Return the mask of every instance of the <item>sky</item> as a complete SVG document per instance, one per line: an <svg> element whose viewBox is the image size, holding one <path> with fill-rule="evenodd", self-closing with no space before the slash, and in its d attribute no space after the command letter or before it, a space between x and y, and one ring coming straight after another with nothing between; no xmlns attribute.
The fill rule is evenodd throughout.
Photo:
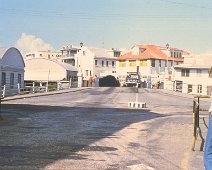
<svg viewBox="0 0 212 170"><path fill-rule="evenodd" d="M7 47L14 46L25 52L37 50L60 50L63 46L72 44L77 46L81 41L87 46L91 46L109 49L113 48L122 49L122 48L129 49L136 44L151 44L164 46L168 43L170 46L189 51L195 54L212 53L212 0L60 0L0 0L0 47Z"/></svg>

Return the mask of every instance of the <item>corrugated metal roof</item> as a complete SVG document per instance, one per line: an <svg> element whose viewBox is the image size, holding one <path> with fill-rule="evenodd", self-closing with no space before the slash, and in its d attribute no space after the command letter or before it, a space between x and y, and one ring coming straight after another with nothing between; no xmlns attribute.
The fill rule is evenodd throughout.
<svg viewBox="0 0 212 170"><path fill-rule="evenodd" d="M67 70L73 71L77 71L77 68L76 68L70 64L65 63L57 61L54 61L55 62ZM50 60L52 61L54 60Z"/></svg>
<svg viewBox="0 0 212 170"><path fill-rule="evenodd" d="M50 62L53 62L59 65L65 69L69 71L77 71L77 68L76 68L70 64L61 62L54 60L52 60L40 57L41 58L33 58L27 59L24 61L35 60L46 60Z"/></svg>

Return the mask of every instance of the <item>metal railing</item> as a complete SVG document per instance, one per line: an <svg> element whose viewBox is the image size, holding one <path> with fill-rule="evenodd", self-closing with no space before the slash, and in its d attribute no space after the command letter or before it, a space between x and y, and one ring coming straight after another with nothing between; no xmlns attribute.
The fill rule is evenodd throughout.
<svg viewBox="0 0 212 170"><path fill-rule="evenodd" d="M196 96L195 98L194 96L193 105L193 128L192 145L192 151L195 151L195 145L198 137L200 137L201 142L200 147L200 151L203 151L205 140L202 134L202 130L201 129L199 119L200 121L200 98L209 98L209 96ZM204 118L203 116L203 121L205 126L207 127L206 123L205 122Z"/></svg>
<svg viewBox="0 0 212 170"><path fill-rule="evenodd" d="M0 96L1 98L5 98L6 96L19 95L27 94L38 93L44 93L50 91L55 91L67 89L77 87L77 81L61 81L59 82L50 83L44 82L41 83L37 82L30 82L26 83L23 85L18 84L14 86L12 88L8 85L1 86L1 92Z"/></svg>

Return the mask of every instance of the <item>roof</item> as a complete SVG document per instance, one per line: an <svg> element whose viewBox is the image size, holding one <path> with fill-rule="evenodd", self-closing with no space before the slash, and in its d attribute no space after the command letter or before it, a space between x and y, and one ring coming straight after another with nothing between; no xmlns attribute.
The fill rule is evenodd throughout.
<svg viewBox="0 0 212 170"><path fill-rule="evenodd" d="M25 65L24 60L22 55L20 51L17 48L13 47L6 48L4 47L0 47L0 58L2 62L1 64L4 64L12 66L19 67L19 66L22 67L22 63L24 67Z"/></svg>
<svg viewBox="0 0 212 170"><path fill-rule="evenodd" d="M105 49L102 48L88 47L89 50L94 53L95 57L102 58L115 58L113 57L112 57L107 53Z"/></svg>
<svg viewBox="0 0 212 170"><path fill-rule="evenodd" d="M40 57L41 58L33 58L27 59L24 61L35 60L46 60L50 62L53 62L57 64L65 69L69 71L77 71L77 69L73 66L70 64L65 63L54 60L52 60Z"/></svg>
<svg viewBox="0 0 212 170"><path fill-rule="evenodd" d="M145 60L150 59L170 60L168 61L181 61L182 63L183 59L184 58L175 58L167 56L161 49L159 46L151 45L137 45L138 48L142 48L145 50L138 55L132 55L132 52L126 53L126 54L121 56L116 59L118 60L135 59Z"/></svg>
<svg viewBox="0 0 212 170"><path fill-rule="evenodd" d="M67 70L73 71L77 71L77 69L73 66L70 64L57 61L51 60L51 61L55 62Z"/></svg>
<svg viewBox="0 0 212 170"><path fill-rule="evenodd" d="M210 69L211 67L211 65L204 65L190 64L180 64L173 67L175 68L190 69Z"/></svg>

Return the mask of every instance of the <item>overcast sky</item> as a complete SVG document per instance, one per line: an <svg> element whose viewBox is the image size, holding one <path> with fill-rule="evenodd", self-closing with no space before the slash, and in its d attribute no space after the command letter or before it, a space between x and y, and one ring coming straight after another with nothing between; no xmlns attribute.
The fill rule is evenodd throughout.
<svg viewBox="0 0 212 170"><path fill-rule="evenodd" d="M60 0L0 0L0 46L6 47L17 46L26 50L42 50L49 49L60 50L64 45L73 44L77 45L81 42L89 46L103 47L108 49L113 48L124 48L129 49L135 44L153 44L162 46L169 42L170 47L176 47L181 49L188 50L194 53L203 53L212 51L212 0Z"/></svg>

